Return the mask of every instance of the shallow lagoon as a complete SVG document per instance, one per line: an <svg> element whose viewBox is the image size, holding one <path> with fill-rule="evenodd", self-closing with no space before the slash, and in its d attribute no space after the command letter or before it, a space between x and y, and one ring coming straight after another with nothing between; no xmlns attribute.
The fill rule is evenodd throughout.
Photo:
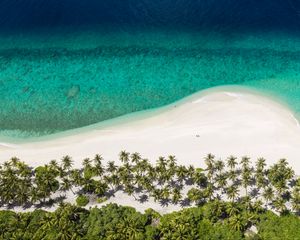
<svg viewBox="0 0 300 240"><path fill-rule="evenodd" d="M248 86L276 95L288 103L296 113L300 111L300 38L290 34L285 35L276 33L234 34L230 36L209 32L142 32L94 32L89 29L64 35L57 31L50 35L38 34L27 35L7 34L0 38L0 91L1 95L0 110L0 127L2 135L24 137L42 135L84 126L136 111L163 106L196 92L211 87L230 84Z"/></svg>
<svg viewBox="0 0 300 240"><path fill-rule="evenodd" d="M297 115L300 111L300 29L297 2L292 0L287 3L280 1L240 1L234 0L206 1L178 0L175 5L172 0L156 1L142 0L137 3L129 0L121 1L62 1L58 4L52 1L40 1L38 5L34 0L23 3L13 0L0 2L1 7L0 32L0 136L24 138L45 135L85 126L141 110L155 108L166 105L201 90L217 86L230 85L246 86L274 96L288 104Z"/></svg>

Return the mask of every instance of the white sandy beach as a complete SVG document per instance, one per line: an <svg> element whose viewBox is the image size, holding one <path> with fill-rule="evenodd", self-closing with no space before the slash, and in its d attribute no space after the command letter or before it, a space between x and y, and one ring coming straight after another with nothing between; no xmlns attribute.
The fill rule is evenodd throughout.
<svg viewBox="0 0 300 240"><path fill-rule="evenodd" d="M71 131L67 134L54 136L50 138L39 141L18 144L0 143L0 163L15 155L27 163L35 166L46 163L53 159L59 159L65 155L71 155L75 161L75 165L79 166L82 159L93 156L97 153L101 153L105 160L116 160L120 151L138 152L153 162L160 156L175 155L180 164L193 164L197 166L203 166L203 157L208 153L213 153L218 157L225 158L230 155L241 156L247 155L253 158L264 156L270 165L281 158L287 158L296 173L300 173L300 127L292 112L287 107L268 98L247 91L218 89L196 94L184 100L161 109L151 111L145 115L141 114L131 117L121 117L113 124L105 126L100 124L82 130Z"/></svg>
<svg viewBox="0 0 300 240"><path fill-rule="evenodd" d="M255 159L262 156L266 158L269 165L281 158L287 158L290 164L294 169L296 174L300 174L300 126L290 110L286 107L270 99L247 91L225 90L221 88L214 90L196 94L173 105L144 114L134 114L130 117L121 117L115 123L105 126L100 124L80 130L71 131L67 134L54 136L47 140L19 144L1 143L0 163L13 156L17 156L29 164L35 166L47 163L53 159L59 159L65 155L71 155L75 161L75 166L80 166L82 159L93 156L97 153L101 153L105 160L116 160L120 151L139 152L154 163L159 156L176 155L180 164L193 164L197 166L204 166L203 158L208 152L224 159L230 155L241 156L247 155ZM141 204L126 194L119 192L106 203L111 202L134 207L141 212L150 207L164 214L181 208L177 205L162 206L151 198L145 203ZM67 195L67 201L75 203L75 195L70 192ZM24 211L20 208L16 208L17 211ZM47 210L55 210L54 206Z"/></svg>

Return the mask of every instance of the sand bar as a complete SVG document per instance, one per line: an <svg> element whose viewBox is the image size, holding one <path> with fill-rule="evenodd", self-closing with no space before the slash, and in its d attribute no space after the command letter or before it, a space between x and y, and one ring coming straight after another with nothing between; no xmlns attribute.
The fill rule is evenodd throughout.
<svg viewBox="0 0 300 240"><path fill-rule="evenodd" d="M9 143L0 141L0 163L13 156L17 156L26 162L34 166L46 163L53 159L59 159L65 155L71 155L75 161L75 166L79 166L82 159L92 156L98 152L107 160L116 160L119 152L125 150L132 152L138 152L153 162L160 156L175 155L180 164L193 164L197 166L204 166L203 157L208 153L213 153L218 157L225 158L231 154L240 157L246 155L255 158L263 156L267 159L267 163L271 164L281 158L286 158L296 172L300 174L300 128L298 122L291 111L285 106L269 98L240 89L217 88L212 91L200 92L183 100L163 108L119 118L111 124L100 124L69 132L22 143Z"/></svg>

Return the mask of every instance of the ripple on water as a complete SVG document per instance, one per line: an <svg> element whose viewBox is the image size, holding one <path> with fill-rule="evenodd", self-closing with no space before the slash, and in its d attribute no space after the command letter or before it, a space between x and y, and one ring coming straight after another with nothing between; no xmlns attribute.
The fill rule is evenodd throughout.
<svg viewBox="0 0 300 240"><path fill-rule="evenodd" d="M85 36L84 32L75 34L78 38L65 37L62 32L57 32L45 42L33 35L24 36L24 43L30 42L30 46L23 44L19 38L10 41L0 46L0 135L25 138L53 133L88 125L140 110L159 107L173 102L200 90L216 86L232 84L252 87L279 97L289 104L296 113L300 113L300 40L296 36L271 33L258 35L248 34L230 36L230 38L214 34L179 33L169 34L167 39L164 33L127 35L124 37L123 33L113 33L110 39L107 33L103 38L99 32ZM1 44L6 42L2 35ZM281 43L286 39L286 44Z"/></svg>

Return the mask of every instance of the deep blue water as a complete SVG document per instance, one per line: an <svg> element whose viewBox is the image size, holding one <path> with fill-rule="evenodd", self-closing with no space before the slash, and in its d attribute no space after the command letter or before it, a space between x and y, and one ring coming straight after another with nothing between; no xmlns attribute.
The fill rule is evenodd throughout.
<svg viewBox="0 0 300 240"><path fill-rule="evenodd" d="M189 27L198 29L211 28L219 30L238 29L299 29L300 23L299 17L300 11L300 0L84 0L0 0L0 23L1 29L6 28L23 28L50 27L65 25L79 26L83 24L101 24L120 27L140 25L146 27L154 26L176 28L180 28Z"/></svg>
<svg viewBox="0 0 300 240"><path fill-rule="evenodd" d="M203 89L223 85L242 85L273 94L286 101L296 113L300 114L300 0L99 0L0 0L0 136L25 137L44 135L88 125L136 111L163 106Z"/></svg>

